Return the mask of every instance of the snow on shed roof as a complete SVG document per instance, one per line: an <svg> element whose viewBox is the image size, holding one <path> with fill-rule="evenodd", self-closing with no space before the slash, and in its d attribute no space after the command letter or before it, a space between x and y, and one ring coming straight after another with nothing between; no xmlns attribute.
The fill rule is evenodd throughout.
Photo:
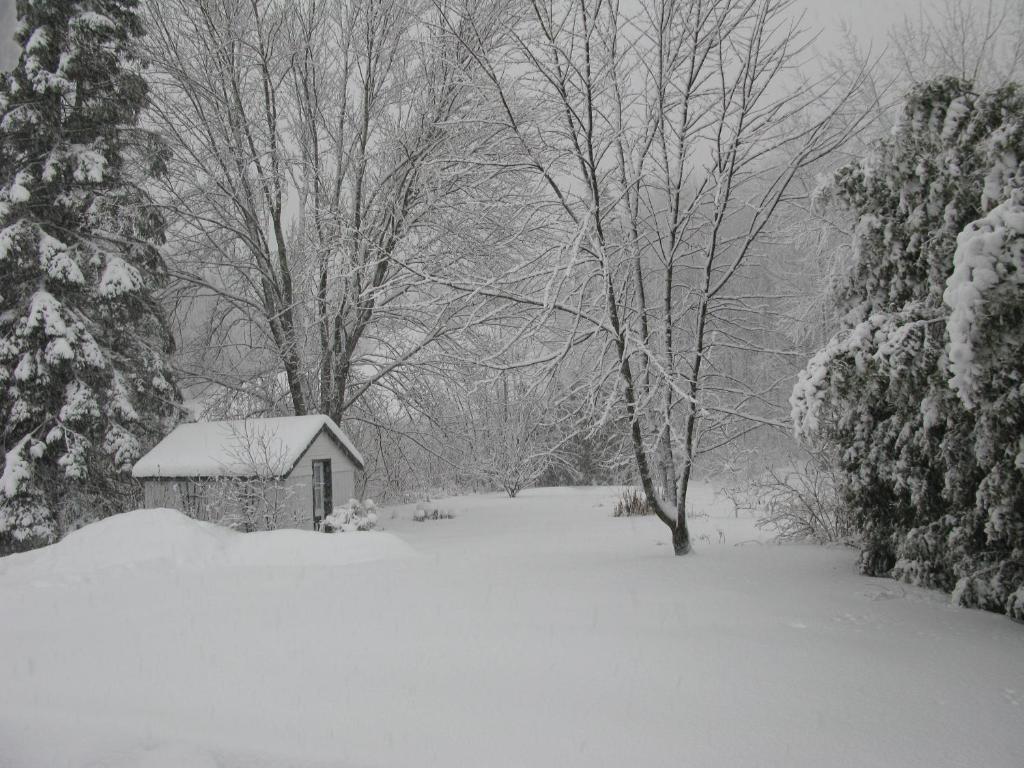
<svg viewBox="0 0 1024 768"><path fill-rule="evenodd" d="M359 468L363 468L364 460L350 439L329 417L321 415L300 416L189 423L178 426L134 465L132 473L135 478L169 477L212 477L223 476L246 477L258 476L267 477L287 475L320 432L325 430Z"/></svg>

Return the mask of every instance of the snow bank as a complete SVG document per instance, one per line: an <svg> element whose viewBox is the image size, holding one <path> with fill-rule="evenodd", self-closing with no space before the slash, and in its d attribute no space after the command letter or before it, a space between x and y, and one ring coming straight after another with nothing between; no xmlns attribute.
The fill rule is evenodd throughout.
<svg viewBox="0 0 1024 768"><path fill-rule="evenodd" d="M0 575L39 577L79 576L106 569L135 566L140 564L161 561L181 566L202 564L222 557L227 540L234 532L213 525L192 520L176 510L166 509L144 509L110 517L86 526L53 545L22 554L0 559Z"/></svg>
<svg viewBox="0 0 1024 768"><path fill-rule="evenodd" d="M283 530L245 534L208 523L194 520L175 510L162 508L138 510L113 516L89 525L53 545L30 552L0 559L0 578L13 580L81 577L101 571L155 564L188 569L240 566L281 567L332 566L407 556L413 552L409 546L390 534L378 532L347 535L328 535L309 531Z"/></svg>

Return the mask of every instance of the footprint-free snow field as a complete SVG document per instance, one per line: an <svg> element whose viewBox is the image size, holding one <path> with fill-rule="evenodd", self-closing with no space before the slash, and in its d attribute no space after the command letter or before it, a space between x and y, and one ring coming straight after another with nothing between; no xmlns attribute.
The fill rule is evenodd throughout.
<svg viewBox="0 0 1024 768"><path fill-rule="evenodd" d="M952 608L944 595L857 575L853 549L773 544L747 520L737 520L707 486L697 486L694 507L711 513L693 521L696 554L676 559L656 518L613 519L614 489L532 489L513 501L493 494L438 501L455 519L415 522L412 507L381 510L382 531L328 535L287 531L244 535L200 524L168 510L140 511L102 521L45 550L0 560L0 768L371 766L865 766L1024 767L1024 628L1000 616Z"/></svg>

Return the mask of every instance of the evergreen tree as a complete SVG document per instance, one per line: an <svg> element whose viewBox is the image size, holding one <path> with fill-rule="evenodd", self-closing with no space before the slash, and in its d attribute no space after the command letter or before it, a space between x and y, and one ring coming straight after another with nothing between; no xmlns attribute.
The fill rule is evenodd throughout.
<svg viewBox="0 0 1024 768"><path fill-rule="evenodd" d="M918 584L954 591L959 603L1024 615L1024 445L1020 440L1024 411L1021 395L1024 291L1018 277L1024 244L1016 227L1024 228L1019 206L1024 170L1024 95L1014 86L976 95L968 82L946 79L920 86L910 94L894 135L879 143L871 155L838 171L831 191L856 217L855 258L838 280L834 297L843 328L802 372L791 401L798 433L820 432L840 448L842 502L849 507L863 535L862 571L874 575L892 574Z"/></svg>
<svg viewBox="0 0 1024 768"><path fill-rule="evenodd" d="M147 173L157 171L162 152L137 123L147 100L147 89L131 47L142 31L134 0L19 0L17 40L23 48L16 69L0 78L0 316L0 427L5 458L0 488L0 534L10 546L24 547L51 540L73 519L85 499L98 500L121 488L142 446L164 427L178 396L168 372L169 333L153 294L166 276L159 250L165 226L137 183Z"/></svg>
<svg viewBox="0 0 1024 768"><path fill-rule="evenodd" d="M979 478L974 505L966 510L963 520L945 520L925 533L944 538L950 568L957 579L954 595L960 604L976 605L1024 619L1024 183L1024 167L1016 164L1022 144L1019 126L1015 135L1007 131L996 138L997 144L1009 137L1014 145L1004 157L1012 157L1016 172L1009 198L959 234L953 270L943 299L951 310L947 323L950 384L973 419L972 445ZM914 577L916 562L908 557L905 575ZM913 538L908 544L908 554L912 553Z"/></svg>

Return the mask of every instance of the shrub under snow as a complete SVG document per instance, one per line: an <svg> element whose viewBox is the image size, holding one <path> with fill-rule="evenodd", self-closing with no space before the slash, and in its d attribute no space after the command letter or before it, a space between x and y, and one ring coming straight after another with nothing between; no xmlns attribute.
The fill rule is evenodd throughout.
<svg viewBox="0 0 1024 768"><path fill-rule="evenodd" d="M346 505L334 508L332 514L324 518L323 525L324 531L328 533L372 530L377 526L378 518L374 502L369 499L362 501L352 498Z"/></svg>
<svg viewBox="0 0 1024 768"><path fill-rule="evenodd" d="M1024 617L1024 282L1024 96L1015 85L978 95L968 83L944 79L914 89L895 133L880 143L870 157L837 171L834 196L856 216L854 260L838 281L833 298L843 326L802 372L790 400L797 434L822 436L839 450L839 497L863 537L862 570L872 575L890 574L914 583L952 591L956 602Z"/></svg>
<svg viewBox="0 0 1024 768"><path fill-rule="evenodd" d="M843 541L855 533L849 515L837 497L836 462L826 451L812 450L785 468L769 467L747 484L725 492L733 503L737 514L744 512L756 518L758 528L773 532L779 541L796 541L809 540L823 543Z"/></svg>
<svg viewBox="0 0 1024 768"><path fill-rule="evenodd" d="M413 520L417 522L422 522L430 520L454 519L454 513L449 510L445 510L438 508L426 503L417 503L413 516Z"/></svg>

